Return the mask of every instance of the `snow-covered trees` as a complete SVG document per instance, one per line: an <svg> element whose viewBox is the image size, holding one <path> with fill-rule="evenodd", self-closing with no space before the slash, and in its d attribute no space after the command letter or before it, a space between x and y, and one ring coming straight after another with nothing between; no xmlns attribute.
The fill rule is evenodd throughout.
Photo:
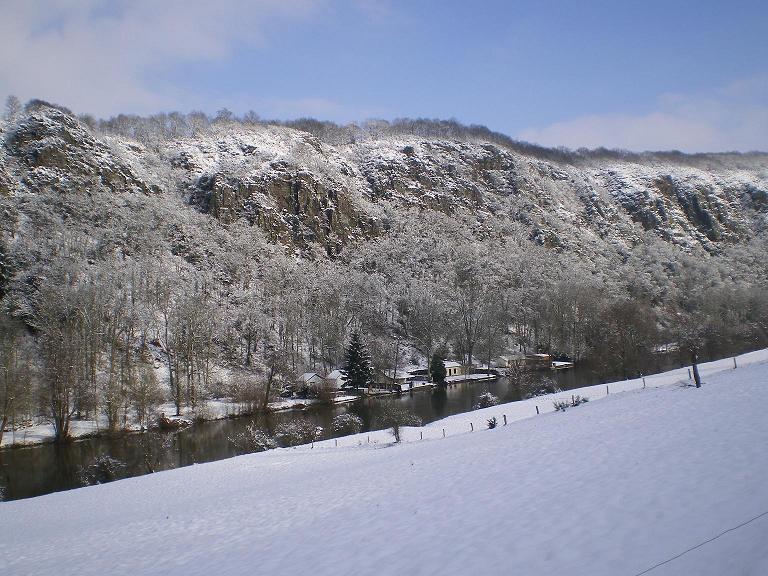
<svg viewBox="0 0 768 576"><path fill-rule="evenodd" d="M447 373L443 355L439 352L435 352L432 356L430 361L429 370L430 376L433 382L437 383L439 385L445 385L445 381Z"/></svg>
<svg viewBox="0 0 768 576"><path fill-rule="evenodd" d="M350 337L350 341L345 353L343 372L346 378L346 385L356 390L365 389L371 384L373 377L370 358L359 332L353 331Z"/></svg>
<svg viewBox="0 0 768 576"><path fill-rule="evenodd" d="M420 418L403 407L393 402L383 405L378 415L378 422L382 427L391 429L396 443L399 443L401 439L401 428L405 426L421 426L422 422Z"/></svg>
<svg viewBox="0 0 768 576"><path fill-rule="evenodd" d="M337 433L346 435L359 433L363 427L363 420L357 415L350 413L346 413L335 416L332 422L332 430Z"/></svg>

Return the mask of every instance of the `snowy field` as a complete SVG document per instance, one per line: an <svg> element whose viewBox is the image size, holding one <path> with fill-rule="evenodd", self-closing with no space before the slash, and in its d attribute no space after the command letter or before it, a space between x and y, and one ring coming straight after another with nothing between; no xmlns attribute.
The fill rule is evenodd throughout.
<svg viewBox="0 0 768 576"><path fill-rule="evenodd" d="M599 387L560 395L587 394L591 402L553 414L551 399L537 399L452 417L422 429L407 429L405 443L395 446L383 443L384 435L348 437L338 449L332 441L310 447L276 450L25 500L0 503L0 573L15 575L195 575L199 574L424 575L524 574L529 575L768 575L768 513L768 468L768 422L763 404L768 386L768 355L763 351L741 357L735 371L731 360L704 366L704 388L689 388L686 369L648 380L645 390L632 381L610 385L610 395L599 398ZM484 430L485 415L508 415L509 425Z"/></svg>

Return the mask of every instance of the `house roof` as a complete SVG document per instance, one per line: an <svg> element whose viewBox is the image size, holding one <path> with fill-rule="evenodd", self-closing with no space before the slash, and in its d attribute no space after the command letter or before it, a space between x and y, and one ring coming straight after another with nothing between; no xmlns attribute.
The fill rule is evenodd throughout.
<svg viewBox="0 0 768 576"><path fill-rule="evenodd" d="M401 370L397 370L395 373L395 378L403 378L405 379L414 377L413 375L407 371ZM382 373L389 378L392 378L393 370L384 370Z"/></svg>
<svg viewBox="0 0 768 576"><path fill-rule="evenodd" d="M461 367L461 363L456 361L445 361L444 364L446 368L450 368Z"/></svg>
<svg viewBox="0 0 768 576"><path fill-rule="evenodd" d="M306 372L301 375L299 379L302 382L309 382L313 380L314 379L322 379L322 378L318 373L314 372Z"/></svg>
<svg viewBox="0 0 768 576"><path fill-rule="evenodd" d="M342 378L346 380L346 376L344 375L340 369L335 369L327 375L326 376L325 378L329 380L337 380L340 378Z"/></svg>

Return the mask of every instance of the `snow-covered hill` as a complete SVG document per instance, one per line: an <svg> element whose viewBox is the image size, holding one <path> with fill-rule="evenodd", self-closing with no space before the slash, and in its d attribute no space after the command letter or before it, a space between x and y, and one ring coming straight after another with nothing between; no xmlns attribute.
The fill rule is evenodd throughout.
<svg viewBox="0 0 768 576"><path fill-rule="evenodd" d="M764 361L715 373L704 366L706 384L700 389L673 384L617 394L559 413L548 413L494 429L396 445L282 449L26 500L0 504L0 566L13 575L132 575L262 574L367 575L426 574L635 575L666 561L651 572L655 575L762 575L768 571L768 458L765 449L768 427L761 400L768 385L768 364Z"/></svg>

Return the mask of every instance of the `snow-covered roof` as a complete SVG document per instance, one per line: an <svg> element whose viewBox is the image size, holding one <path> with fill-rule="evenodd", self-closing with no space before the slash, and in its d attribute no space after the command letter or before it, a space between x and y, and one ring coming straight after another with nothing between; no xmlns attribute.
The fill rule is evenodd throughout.
<svg viewBox="0 0 768 576"><path fill-rule="evenodd" d="M395 378L401 378L405 379L414 377L413 375L407 371L403 370L397 370L395 373ZM389 378L392 378L393 370L383 370L383 374Z"/></svg>
<svg viewBox="0 0 768 576"><path fill-rule="evenodd" d="M318 373L314 372L306 372L301 375L299 380L302 382L309 382L315 379L322 379L322 378Z"/></svg>
<svg viewBox="0 0 768 576"><path fill-rule="evenodd" d="M461 367L461 363L456 361L445 361L444 364L446 368L448 368Z"/></svg>
<svg viewBox="0 0 768 576"><path fill-rule="evenodd" d="M337 380L341 378L345 380L346 380L346 377L340 369L336 369L331 372L325 377L328 380Z"/></svg>

